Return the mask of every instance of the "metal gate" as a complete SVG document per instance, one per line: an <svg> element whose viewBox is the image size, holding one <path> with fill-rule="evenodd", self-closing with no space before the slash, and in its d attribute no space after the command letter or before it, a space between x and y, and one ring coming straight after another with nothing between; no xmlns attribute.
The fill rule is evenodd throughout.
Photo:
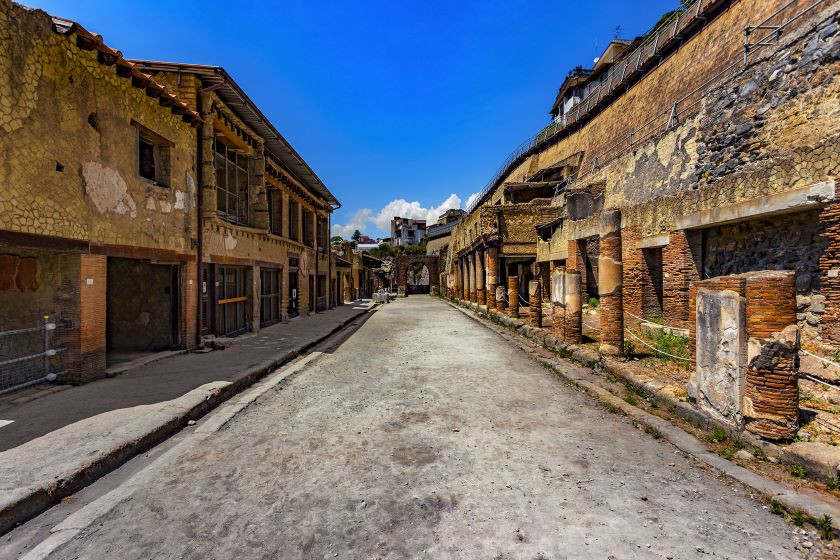
<svg viewBox="0 0 840 560"><path fill-rule="evenodd" d="M246 267L228 266L216 266L216 335L221 336L233 336L247 332L247 306L248 302L247 289L247 271Z"/></svg>
<svg viewBox="0 0 840 560"><path fill-rule="evenodd" d="M41 324L33 327L4 331L0 331L0 394L6 393L42 382L53 381L61 373L59 357L64 348L55 348L55 341L50 339L56 327L49 316L44 316Z"/></svg>

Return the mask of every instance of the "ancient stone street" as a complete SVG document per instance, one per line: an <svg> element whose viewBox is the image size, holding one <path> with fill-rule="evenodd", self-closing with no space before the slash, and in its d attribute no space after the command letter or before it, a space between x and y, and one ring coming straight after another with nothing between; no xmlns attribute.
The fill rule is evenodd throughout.
<svg viewBox="0 0 840 560"><path fill-rule="evenodd" d="M467 559L654 558L800 558L790 533L795 528L769 513L764 503L749 497L743 487L731 484L663 440L649 436L561 380L525 353L439 299L414 295L381 307L359 330L259 397L220 429L201 439L202 431L224 414L224 409L203 419L167 454L113 489L119 499L102 498L88 507L98 512L59 528L73 536L54 550L50 558L241 558L463 558Z"/></svg>

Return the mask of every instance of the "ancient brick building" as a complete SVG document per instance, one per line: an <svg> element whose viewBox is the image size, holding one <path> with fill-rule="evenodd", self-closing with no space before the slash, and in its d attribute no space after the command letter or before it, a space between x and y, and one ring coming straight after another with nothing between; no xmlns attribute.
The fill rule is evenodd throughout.
<svg viewBox="0 0 840 560"><path fill-rule="evenodd" d="M326 310L331 305L328 286L331 275L328 232L331 212L337 201L316 175L222 67L135 61L138 66L175 90L204 119L200 129L199 180L201 194L198 203L204 226L201 244L202 333L229 336L260 328L297 315Z"/></svg>
<svg viewBox="0 0 840 560"><path fill-rule="evenodd" d="M840 49L836 3L699 0L643 37L622 44L593 69L573 71L573 85L562 88L554 106L558 119L511 156L453 235L454 259L447 269L459 295L469 298L488 284L512 273L501 257L508 253L534 255L543 273L555 267L580 272L583 297L599 296L599 263L610 257L623 264L623 307L627 320L663 316L667 325L688 328L688 294L690 281L766 269L796 269L798 320L805 343L832 349L840 345L839 206L835 197L835 181L840 167L837 62ZM621 213L620 254L604 257L598 223L605 207ZM504 230L509 213L521 207L532 237L512 251ZM487 268L488 247L496 242L501 248L493 271ZM750 30L745 50L745 26L770 27ZM520 270L519 293L528 279Z"/></svg>
<svg viewBox="0 0 840 560"><path fill-rule="evenodd" d="M78 24L0 0L0 143L5 155L0 174L4 187L0 199L0 330L34 329L29 339L3 336L0 365L19 355L43 350L44 337L59 353L29 369L0 369L0 391L59 372L72 382L84 382L104 375L108 367L149 352L196 346L202 333L230 336L333 305L338 287L330 291L333 261L329 258L328 237L330 214L337 201L322 182L222 68L129 61Z"/></svg>
<svg viewBox="0 0 840 560"><path fill-rule="evenodd" d="M196 127L201 123L198 113L80 25L2 0L0 6L0 145L4 154L0 180L4 186L0 198L0 329L5 330L33 327L47 314L56 325L54 344L65 349L53 364L75 382L82 382L104 374L107 361L141 352L194 345L195 341L195 244L199 232L194 201L197 171L195 155ZM26 350L26 343L5 336L4 359Z"/></svg>

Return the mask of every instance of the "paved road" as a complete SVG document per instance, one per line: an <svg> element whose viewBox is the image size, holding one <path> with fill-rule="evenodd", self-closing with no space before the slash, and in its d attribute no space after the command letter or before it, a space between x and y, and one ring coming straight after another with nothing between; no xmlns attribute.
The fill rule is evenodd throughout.
<svg viewBox="0 0 840 560"><path fill-rule="evenodd" d="M243 558L332 558L355 559L457 558L472 559L653 558L803 558L790 539L791 527L744 494L743 487L728 485L666 443L646 435L565 384L526 355L451 307L430 297L414 296L383 307L336 351L322 356L291 378L268 392L219 430L171 462L158 466L151 483L142 487L69 542L56 549L50 558Z"/></svg>
<svg viewBox="0 0 840 560"><path fill-rule="evenodd" d="M0 399L0 420L10 420L15 423L0 427L0 453L72 423L109 411L175 399L203 384L215 381L235 381L248 373L249 369L267 360L294 351L323 337L360 313L360 309L371 305L368 300L349 303L326 312L298 318L238 337L229 349L204 354L192 353L173 356L132 370L112 378L108 378L45 395L33 400L18 397L17 393Z"/></svg>

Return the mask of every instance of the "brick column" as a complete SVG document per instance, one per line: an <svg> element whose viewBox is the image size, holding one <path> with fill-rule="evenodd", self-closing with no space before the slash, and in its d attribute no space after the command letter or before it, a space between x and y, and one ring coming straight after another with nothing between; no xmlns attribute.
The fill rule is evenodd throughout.
<svg viewBox="0 0 840 560"><path fill-rule="evenodd" d="M600 244L598 273L600 322L600 352L603 354L621 356L624 352L623 348L624 334L624 322L622 302L623 270L621 247L621 214L619 209L602 210L600 218Z"/></svg>
<svg viewBox="0 0 840 560"><path fill-rule="evenodd" d="M507 280L508 282L508 312L510 317L517 318L519 317L519 300L518 291L519 287L518 280L518 276L514 275L510 275Z"/></svg>
<svg viewBox="0 0 840 560"><path fill-rule="evenodd" d="M460 261L460 265L462 273L462 284L461 299L465 301L469 301L469 282L468 261L466 257L461 257Z"/></svg>
<svg viewBox="0 0 840 560"><path fill-rule="evenodd" d="M790 271L756 273L747 275L745 286L748 347L747 365L742 411L746 429L765 438L775 440L791 440L795 436L798 426L799 331L796 324L795 273Z"/></svg>
<svg viewBox="0 0 840 560"><path fill-rule="evenodd" d="M529 292L530 322L533 327L540 328L542 327L542 299L541 280L534 280L529 282L528 288Z"/></svg>
<svg viewBox="0 0 840 560"><path fill-rule="evenodd" d="M260 330L261 315L260 294L261 293L260 286L261 279L259 266L250 266L251 286L251 296L250 300L251 308L250 316L251 320L251 332L259 332Z"/></svg>
<svg viewBox="0 0 840 560"><path fill-rule="evenodd" d="M475 253L475 266L476 288L476 303L479 305L486 305L485 292L485 275L483 259L484 251L478 248Z"/></svg>
<svg viewBox="0 0 840 560"><path fill-rule="evenodd" d="M582 274L579 272L567 272L565 274L565 290L564 295L565 299L563 340L567 343L572 344L580 344L582 341L582 287L581 280Z"/></svg>
<svg viewBox="0 0 840 560"><path fill-rule="evenodd" d="M699 231L678 230L670 233L670 240L668 245L663 248L662 256L663 264L663 313L666 325L684 328L689 328L689 288L692 281L700 280L702 236Z"/></svg>
<svg viewBox="0 0 840 560"><path fill-rule="evenodd" d="M107 259L106 255L80 254L79 291L78 355L77 371L70 374L71 379L76 383L84 383L105 377L106 361L106 329L107 317L106 313Z"/></svg>
<svg viewBox="0 0 840 560"><path fill-rule="evenodd" d="M489 310L497 307L497 298L496 289L498 285L498 260L497 262L498 251L498 247L489 247L485 253L486 260L485 264L486 282L486 304Z"/></svg>
<svg viewBox="0 0 840 560"><path fill-rule="evenodd" d="M576 272L581 274L581 294L586 292L586 274L582 243L578 240L569 240L566 264L566 270L569 272Z"/></svg>
<svg viewBox="0 0 840 560"><path fill-rule="evenodd" d="M476 287L477 289L476 280L476 267L475 262L476 256L474 252L468 255L468 265L467 267L470 279L469 294L469 300L472 304L476 302Z"/></svg>

